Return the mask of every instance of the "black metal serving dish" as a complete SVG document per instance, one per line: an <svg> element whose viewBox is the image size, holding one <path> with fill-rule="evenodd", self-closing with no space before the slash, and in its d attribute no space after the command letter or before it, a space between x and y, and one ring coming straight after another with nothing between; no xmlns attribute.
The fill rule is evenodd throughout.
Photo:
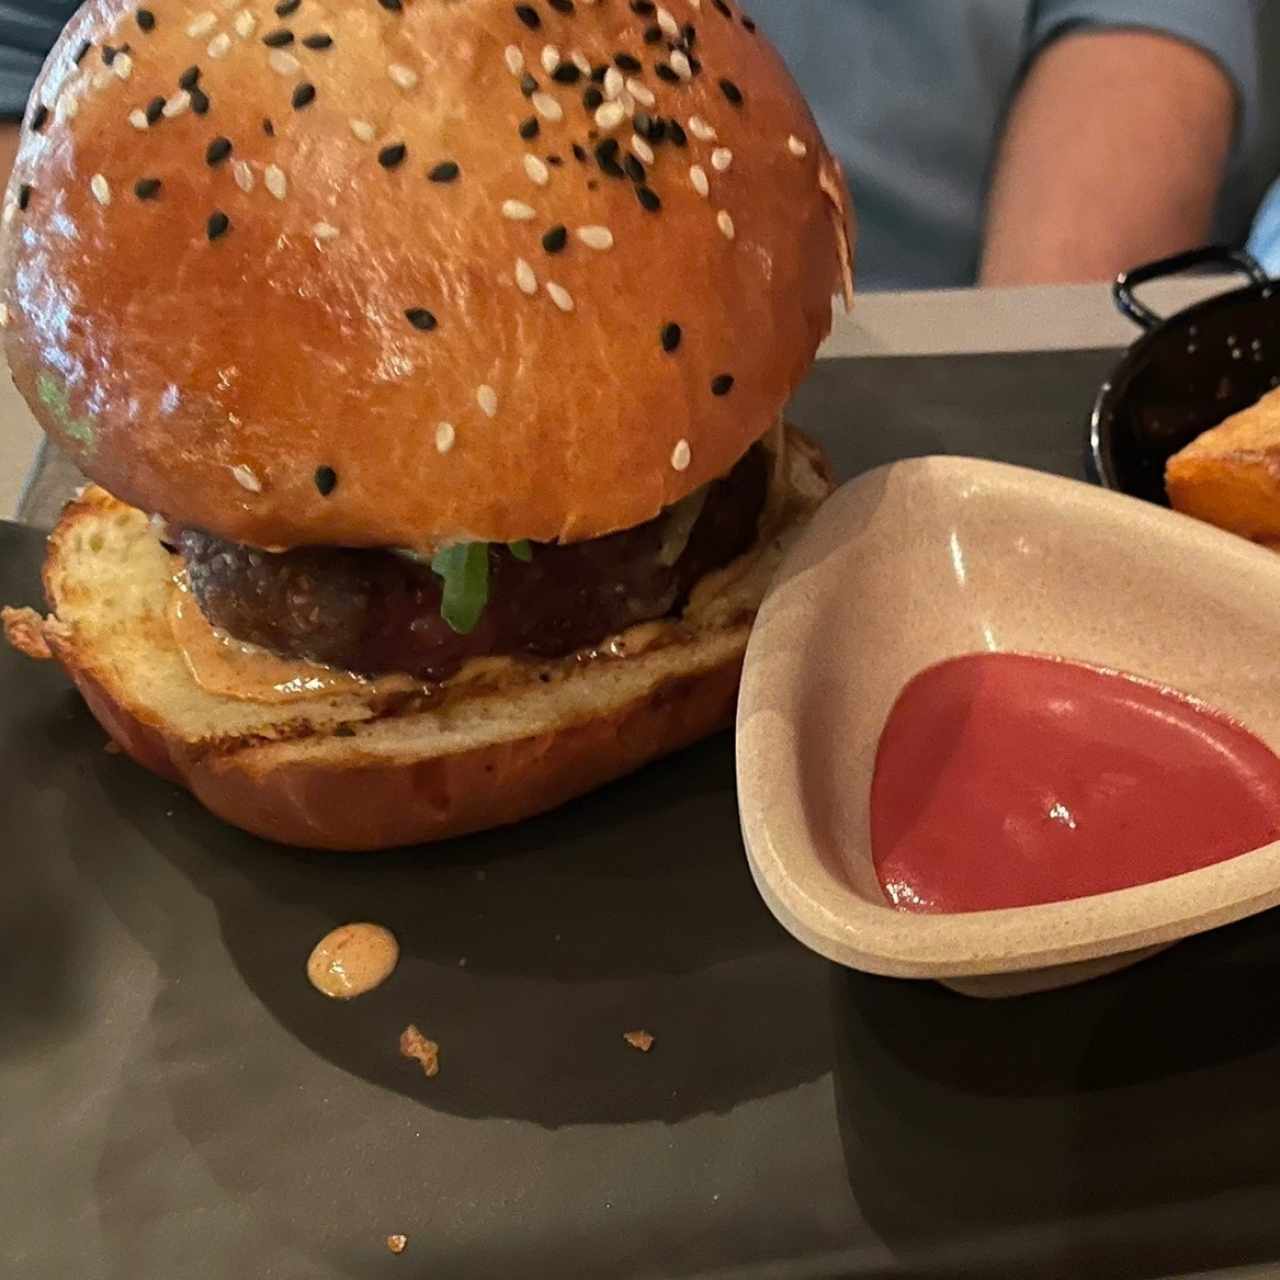
<svg viewBox="0 0 1280 1280"><path fill-rule="evenodd" d="M1094 479L1107 487L1166 506L1164 472L1167 459L1201 433L1257 400L1280 383L1280 290L1253 257L1240 249L1212 246L1154 262L1120 276L1113 288L1116 307L1146 331L1129 349L1099 393L1089 426L1088 461ZM1136 297L1135 290L1153 281L1196 269L1239 270L1251 280L1251 284L1201 302L1163 319Z"/></svg>

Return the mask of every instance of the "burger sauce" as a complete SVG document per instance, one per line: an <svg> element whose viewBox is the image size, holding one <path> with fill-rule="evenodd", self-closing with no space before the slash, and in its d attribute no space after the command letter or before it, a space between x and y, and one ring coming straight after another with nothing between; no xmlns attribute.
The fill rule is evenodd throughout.
<svg viewBox="0 0 1280 1280"><path fill-rule="evenodd" d="M1243 727L1185 696L1129 676L1064 661L1015 654L985 653L956 658L925 670L908 683L890 713L877 753L871 796L872 852L879 879L889 901L902 910L947 913L1022 906L1072 899L1160 880L1240 855L1280 837L1280 758Z"/></svg>

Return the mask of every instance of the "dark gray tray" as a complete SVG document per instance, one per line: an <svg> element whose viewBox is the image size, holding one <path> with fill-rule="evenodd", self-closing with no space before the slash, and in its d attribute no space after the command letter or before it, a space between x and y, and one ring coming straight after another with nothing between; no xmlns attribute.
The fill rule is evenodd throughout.
<svg viewBox="0 0 1280 1280"><path fill-rule="evenodd" d="M5 871L0 910L7 974L0 1002L0 1275L51 1279L553 1276L1149 1276L1280 1257L1280 944L1269 916L1184 944L1132 972L1075 990L992 1005L835 969L790 940L757 899L740 849L729 737L719 738L534 823L424 851L347 858L282 850L226 829L178 791L103 750L103 737L57 672L0 649L0 829ZM1084 418L1110 354L824 363L799 397L795 417L827 443L842 475L909 452L969 452L1080 475ZM369 918L393 928L405 954L387 986L348 1007L328 1003L307 986L302 967L311 944L336 922ZM37 602L38 534L0 525L0 600ZM397 1035L410 1020L442 1044L442 1073L430 1082L396 1052ZM648 1057L625 1047L620 1034L641 1026L659 1037ZM411 1237L400 1258L384 1248L391 1231Z"/></svg>

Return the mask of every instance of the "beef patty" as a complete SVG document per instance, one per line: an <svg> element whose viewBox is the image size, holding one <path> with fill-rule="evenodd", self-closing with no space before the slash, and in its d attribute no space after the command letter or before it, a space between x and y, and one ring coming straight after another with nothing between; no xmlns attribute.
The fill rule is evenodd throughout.
<svg viewBox="0 0 1280 1280"><path fill-rule="evenodd" d="M287 656L302 657L362 673L405 672L426 680L445 679L470 657L502 654L556 657L588 647L636 623L665 617L681 609L696 581L744 553L754 543L768 485L769 456L758 444L724 477L710 484L684 549L671 545L687 509L678 507L641 526L597 539L568 545L534 544L530 563L521 562L501 543L489 547L490 598L476 628L464 636L453 631L441 616L442 581L427 565L390 551L312 547L275 554L220 540L197 530L183 530L176 539L195 597L209 622L236 637Z"/></svg>

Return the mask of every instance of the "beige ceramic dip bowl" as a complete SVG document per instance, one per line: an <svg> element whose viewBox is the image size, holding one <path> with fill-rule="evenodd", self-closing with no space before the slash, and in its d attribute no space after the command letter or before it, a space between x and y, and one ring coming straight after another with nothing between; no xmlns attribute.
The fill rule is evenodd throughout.
<svg viewBox="0 0 1280 1280"><path fill-rule="evenodd" d="M963 459L925 457L868 472L833 495L787 559L760 613L747 654L737 725L738 791L744 837L755 882L773 913L804 944L839 963L888 976L938 979L974 995L1004 995L1061 985L1122 967L1186 936L1243 918L1280 902L1280 844L1147 885L1058 903L964 914L916 914L892 908L879 885L870 848L869 796L878 741L892 705L910 678L939 661L983 650L1050 655L1139 675L1191 695L1233 718L1280 752L1280 556L1189 519L1104 490L1007 465Z"/></svg>

